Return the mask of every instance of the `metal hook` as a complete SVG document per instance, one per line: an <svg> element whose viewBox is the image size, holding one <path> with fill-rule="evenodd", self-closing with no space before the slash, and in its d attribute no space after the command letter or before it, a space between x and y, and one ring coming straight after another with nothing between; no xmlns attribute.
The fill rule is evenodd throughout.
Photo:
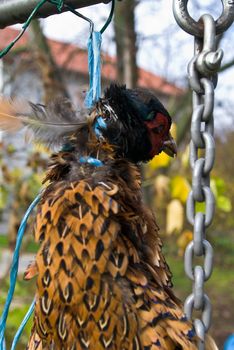
<svg viewBox="0 0 234 350"><path fill-rule="evenodd" d="M89 22L90 26L90 31L92 35L94 28L94 22L89 18L83 15L77 11L70 5L64 4L64 7L68 9L71 12L77 16L83 19L88 22Z"/></svg>
<svg viewBox="0 0 234 350"><path fill-rule="evenodd" d="M199 37L203 37L203 24L196 21L189 15L187 7L188 0L173 0L173 12L176 20L180 27L188 33L194 36ZM215 21L215 25L216 35L220 34L229 28L233 22L234 18L234 0L222 0L223 9L222 13L219 18Z"/></svg>

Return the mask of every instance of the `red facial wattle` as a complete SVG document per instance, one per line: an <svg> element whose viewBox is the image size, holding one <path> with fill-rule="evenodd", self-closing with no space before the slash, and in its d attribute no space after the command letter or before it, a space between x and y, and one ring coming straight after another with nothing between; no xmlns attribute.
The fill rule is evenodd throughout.
<svg viewBox="0 0 234 350"><path fill-rule="evenodd" d="M169 132L171 124L169 118L161 113L156 113L155 118L152 120L144 122L148 130L151 143L152 147L150 154L151 158L163 151L163 147L164 141L168 139L169 135Z"/></svg>

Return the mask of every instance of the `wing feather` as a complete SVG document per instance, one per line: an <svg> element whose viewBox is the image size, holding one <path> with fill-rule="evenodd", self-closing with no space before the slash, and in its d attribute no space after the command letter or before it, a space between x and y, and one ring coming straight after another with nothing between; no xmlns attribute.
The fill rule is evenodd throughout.
<svg viewBox="0 0 234 350"><path fill-rule="evenodd" d="M21 100L15 99L8 99L2 98L0 101L0 130L8 132L16 132L24 128L31 130L33 133L36 141L44 143L48 145L56 145L63 144L73 133L78 131L87 124L88 110L84 109L78 110L74 109L69 100L65 99L61 100L56 100L52 102L47 106L40 104L35 104Z"/></svg>

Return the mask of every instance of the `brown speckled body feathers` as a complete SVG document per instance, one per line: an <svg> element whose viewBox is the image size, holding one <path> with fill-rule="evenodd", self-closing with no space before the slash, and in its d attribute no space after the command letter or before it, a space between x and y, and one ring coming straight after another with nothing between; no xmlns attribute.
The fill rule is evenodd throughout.
<svg viewBox="0 0 234 350"><path fill-rule="evenodd" d="M140 176L138 166L124 160L108 160L102 168L95 168L86 164L80 166L79 171L72 179L52 182L45 191L38 210L35 231L36 240L41 242L41 247L35 260L38 270L36 304L33 332L27 349L54 349L58 350L109 349L123 350L128 349L197 349L193 343L194 337L192 326L184 317L180 304L171 291L170 273L161 252L161 242L158 235L158 229L151 212L146 209L142 202L140 187ZM57 158L63 166L67 153L60 153ZM51 175L55 176L53 164ZM59 172L59 162L55 171Z"/></svg>
<svg viewBox="0 0 234 350"><path fill-rule="evenodd" d="M161 251L161 244L156 223L152 214L144 205L142 199L139 163L148 161L163 151L173 157L176 153L176 145L170 133L171 118L168 112L156 97L147 90L131 89L113 83L90 111L73 108L70 102L65 100L52 101L48 106L29 104L20 106L16 101L0 100L0 129L11 132L25 128L33 133L35 140L51 147L62 147L61 151L52 155L50 166L44 181L49 183L44 190L37 210L35 228L35 240L41 244L35 262L30 265L24 275L27 280L37 275L36 302L33 327L28 345L28 350L178 350L197 350L197 340L192 324L185 317L180 303L172 292L171 275ZM205 350L213 350L218 349L211 338Z"/></svg>

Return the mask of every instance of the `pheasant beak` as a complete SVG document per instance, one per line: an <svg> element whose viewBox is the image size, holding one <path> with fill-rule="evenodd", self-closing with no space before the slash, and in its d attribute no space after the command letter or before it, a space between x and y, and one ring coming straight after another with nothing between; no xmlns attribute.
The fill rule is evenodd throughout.
<svg viewBox="0 0 234 350"><path fill-rule="evenodd" d="M170 132L167 140L166 138L165 142L164 140L162 151L164 152L171 157L172 157L176 156L177 152L177 147L175 141L171 135Z"/></svg>

